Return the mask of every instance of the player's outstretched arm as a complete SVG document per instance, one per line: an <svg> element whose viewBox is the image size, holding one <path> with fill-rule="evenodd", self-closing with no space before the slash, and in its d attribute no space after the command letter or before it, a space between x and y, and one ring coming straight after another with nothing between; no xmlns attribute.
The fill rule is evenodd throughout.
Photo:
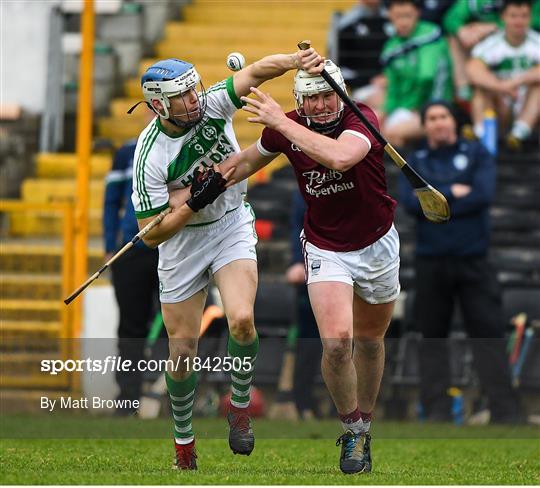
<svg viewBox="0 0 540 488"><path fill-rule="evenodd" d="M292 54L276 54L264 57L243 69L235 73L233 78L235 91L238 97L250 94L250 87L257 87L266 81L282 75L290 70L297 69L303 69L311 73L316 74L320 73L323 68L323 57L318 54L313 48L306 50L300 50Z"/></svg>
<svg viewBox="0 0 540 488"><path fill-rule="evenodd" d="M229 187L238 182L242 181L255 173L271 162L277 155L269 156L263 156L257 148L257 144L255 143L238 153L235 153L222 163L221 163L219 167L221 171L227 173L232 168L234 168L234 180L229 181L226 186Z"/></svg>

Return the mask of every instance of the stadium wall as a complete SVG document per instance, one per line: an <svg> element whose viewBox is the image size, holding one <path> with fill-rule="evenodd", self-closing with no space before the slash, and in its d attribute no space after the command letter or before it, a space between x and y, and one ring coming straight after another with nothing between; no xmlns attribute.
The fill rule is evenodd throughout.
<svg viewBox="0 0 540 488"><path fill-rule="evenodd" d="M0 17L1 46L0 53L2 61L1 86L1 103L14 103L19 105L25 110L31 113L39 113L43 111L45 100L47 69L47 54L49 19L50 10L60 2L52 1L37 2L30 0L3 0L0 7L2 11Z"/></svg>

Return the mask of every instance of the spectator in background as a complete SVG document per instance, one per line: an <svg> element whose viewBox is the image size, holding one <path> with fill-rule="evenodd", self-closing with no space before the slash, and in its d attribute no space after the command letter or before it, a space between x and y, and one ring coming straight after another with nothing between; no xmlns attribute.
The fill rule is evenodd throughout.
<svg viewBox="0 0 540 488"><path fill-rule="evenodd" d="M478 142L458 138L456 120L450 105L443 101L433 101L422 110L422 118L427 140L423 146L408 159L408 163L443 193L449 202L452 219L442 226L431 223L424 218L417 199L404 177L400 181L400 196L406 210L417 217L415 320L424 338L420 348L420 395L427 419L434 421L451 421L451 399L447 394L451 379L446 339L448 337L455 300L459 301L464 319L464 325L472 341L475 368L490 404L492 422L510 423L521 419L520 407L516 392L512 388L505 353L500 291L495 273L487 259L489 239L489 209L495 193L495 165L492 155Z"/></svg>
<svg viewBox="0 0 540 488"><path fill-rule="evenodd" d="M119 258L111 267L112 279L119 310L118 343L119 354L123 360L130 359L134 365L144 357L144 347L151 321L155 315L158 292L158 278L157 273L158 251L148 247L140 240L130 251ZM108 260L139 231L131 198L132 188L133 159L137 140L132 140L123 145L115 154L112 168L106 178L105 197L103 219L106 259ZM115 375L120 390L118 400L139 400L141 393L142 375L140 371L119 372ZM132 415L134 410L117 410L116 415Z"/></svg>
<svg viewBox="0 0 540 488"><path fill-rule="evenodd" d="M513 124L505 142L510 149L519 150L524 140L529 137L540 116L540 34L530 29L531 19L531 5L529 0L507 0L502 13L504 29L493 34L476 46L472 52L472 59L468 62L467 71L474 86L473 109L472 113L476 137L482 137L484 113L488 108L497 112L501 127L507 127L513 118Z"/></svg>
<svg viewBox="0 0 540 488"><path fill-rule="evenodd" d="M368 105L379 115L384 103L386 88L386 79L382 72L382 65L380 61L380 54L386 41L395 34L395 29L388 18L388 13L383 0L358 0L357 4L334 21L329 41L329 48L330 58L338 60L345 80L352 91L352 96L356 101L360 101ZM430 22L439 23L444 13L451 4L451 0L440 1L434 0L426 0L419 2L421 9L421 18Z"/></svg>
<svg viewBox="0 0 540 488"><path fill-rule="evenodd" d="M533 0L532 3L532 17L531 26L534 30L539 31L540 31L540 0Z"/></svg>
<svg viewBox="0 0 540 488"><path fill-rule="evenodd" d="M296 287L296 318L298 330L296 343L293 388L294 401L300 418L309 419L320 414L313 395L316 377L319 372L322 353L322 347L316 321L310 304L305 273L305 266L301 242L299 238L303 228L306 206L299 191L295 191L293 198L293 204L291 216L291 228L290 239L292 254L292 265L287 269L286 276L287 282Z"/></svg>
<svg viewBox="0 0 540 488"><path fill-rule="evenodd" d="M444 17L443 24L445 30L449 37L449 42L453 64L453 75L457 102L469 102L471 97L469 81L465 68L471 49L480 41L497 30L500 23L499 13L502 7L503 0L456 0Z"/></svg>
<svg viewBox="0 0 540 488"><path fill-rule="evenodd" d="M389 17L397 33L386 42L381 57L387 82L387 88L384 106L385 117L383 125L383 134L394 146L402 146L409 141L420 138L422 134L419 111L426 102L432 99L452 100L451 64L447 44L440 27L434 24L419 20L420 12L414 0L389 0Z"/></svg>
<svg viewBox="0 0 540 488"><path fill-rule="evenodd" d="M332 59L338 60L345 80L352 91L353 98L370 106L376 113L380 112L384 99L386 84L386 80L382 73L382 68L379 57L385 42L393 33L393 28L388 18L387 12L381 0L359 0L355 6L340 17L334 24L335 33L331 36L337 38L337 52L333 52L332 42L328 43Z"/></svg>
<svg viewBox="0 0 540 488"><path fill-rule="evenodd" d="M453 3L453 0L424 0L420 2L421 4L421 18L426 21L441 25L445 13Z"/></svg>

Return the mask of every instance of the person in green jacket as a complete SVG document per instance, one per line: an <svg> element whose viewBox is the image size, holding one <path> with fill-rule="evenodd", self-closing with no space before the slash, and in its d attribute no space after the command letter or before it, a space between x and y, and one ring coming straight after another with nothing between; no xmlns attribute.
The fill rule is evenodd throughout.
<svg viewBox="0 0 540 488"><path fill-rule="evenodd" d="M431 99L452 100L452 86L451 63L447 42L443 37L441 28L435 24L419 20L420 12L414 0L390 0L389 5L389 17L397 33L384 44L381 58L387 83L387 89L384 108L383 134L395 146L402 146L409 141L422 137L422 129L419 114L420 108Z"/></svg>
<svg viewBox="0 0 540 488"><path fill-rule="evenodd" d="M532 17L531 28L537 31L540 31L540 0L533 0L532 5Z"/></svg>
<svg viewBox="0 0 540 488"><path fill-rule="evenodd" d="M497 31L501 24L499 13L503 5L503 0L456 0L446 13L443 19L443 26L448 38L454 69L454 84L456 92L456 99L464 101L469 101L471 97L471 91L468 76L465 67L473 47L489 35Z"/></svg>

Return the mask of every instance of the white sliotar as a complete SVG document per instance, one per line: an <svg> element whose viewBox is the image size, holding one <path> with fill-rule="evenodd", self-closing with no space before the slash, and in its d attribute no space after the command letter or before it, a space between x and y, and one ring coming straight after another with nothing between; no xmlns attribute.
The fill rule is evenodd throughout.
<svg viewBox="0 0 540 488"><path fill-rule="evenodd" d="M245 59L243 55L241 53L237 52L232 52L234 53L230 53L227 57L227 61L226 63L229 69L233 71L238 71L242 69L245 65Z"/></svg>

